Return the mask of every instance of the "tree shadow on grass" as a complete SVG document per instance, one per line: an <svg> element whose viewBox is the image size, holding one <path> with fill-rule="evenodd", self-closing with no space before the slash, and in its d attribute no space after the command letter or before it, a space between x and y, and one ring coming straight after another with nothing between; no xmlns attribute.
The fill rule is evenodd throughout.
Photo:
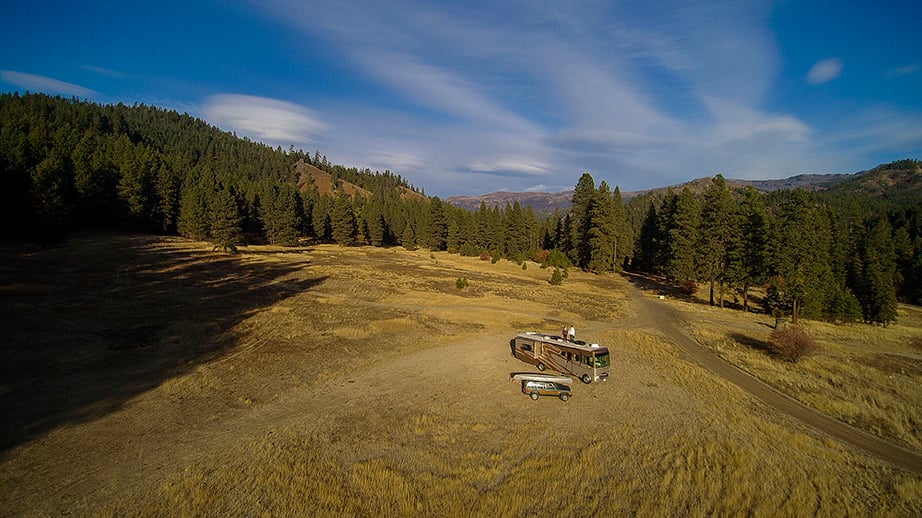
<svg viewBox="0 0 922 518"><path fill-rule="evenodd" d="M769 342L761 340L739 333L733 333L729 335L731 339L740 344L763 352L770 355L774 355L774 350Z"/></svg>
<svg viewBox="0 0 922 518"><path fill-rule="evenodd" d="M658 296L682 300L690 302L699 302L696 298L680 288L667 282L664 278L631 272L624 271L620 273L639 289L642 291L652 292Z"/></svg>
<svg viewBox="0 0 922 518"><path fill-rule="evenodd" d="M304 278L305 265L280 262L246 262L240 257L183 247L157 246L163 239L149 236L80 235L63 246L47 249L8 245L0 246L0 326L3 330L0 357L0 451L5 451L63 425L96 419L120 408L126 401L232 351L239 341L234 326L260 310L321 284L326 278Z"/></svg>

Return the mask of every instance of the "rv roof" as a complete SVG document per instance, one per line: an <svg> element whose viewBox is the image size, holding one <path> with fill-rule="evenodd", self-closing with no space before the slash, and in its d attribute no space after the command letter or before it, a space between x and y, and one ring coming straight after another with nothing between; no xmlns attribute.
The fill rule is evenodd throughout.
<svg viewBox="0 0 922 518"><path fill-rule="evenodd" d="M603 347L597 344L591 344L567 341L558 336L554 336L536 332L524 332L517 335L519 337L550 342L552 342L569 347L586 351L595 351L596 353L608 351L607 347Z"/></svg>

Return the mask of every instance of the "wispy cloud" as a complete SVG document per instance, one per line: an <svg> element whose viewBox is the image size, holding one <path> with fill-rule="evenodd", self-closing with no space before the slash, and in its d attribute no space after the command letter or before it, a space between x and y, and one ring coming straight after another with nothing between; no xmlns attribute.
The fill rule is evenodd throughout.
<svg viewBox="0 0 922 518"><path fill-rule="evenodd" d="M124 73L118 71L105 68L93 65L81 65L80 68L98 75L104 76L104 77L120 79L126 77Z"/></svg>
<svg viewBox="0 0 922 518"><path fill-rule="evenodd" d="M837 58L828 58L815 63L810 69L807 75L806 80L808 84L815 85L823 84L838 78L843 69L843 64L841 60Z"/></svg>
<svg viewBox="0 0 922 518"><path fill-rule="evenodd" d="M208 98L203 108L205 118L222 128L234 131L250 138L267 144L285 146L292 145L308 149L326 126L308 108L289 102L256 96L235 94L218 94Z"/></svg>
<svg viewBox="0 0 922 518"><path fill-rule="evenodd" d="M388 99L387 107L364 105L364 99L317 103L328 126L318 144L337 160L406 174L426 188L464 194L502 190L560 190L572 188L582 170L626 190L653 187L720 172L740 178L769 178L813 168L848 167L832 136L800 115L766 107L783 64L771 25L771 2L755 1L690 3L675 0L653 10L622 3L570 2L563 4L479 2L451 4L399 0L386 6L369 0L346 2L319 0L308 5L292 0L253 3L272 17L304 34L313 46L320 42L359 78L356 86ZM844 60L834 57L815 63L806 78L807 83L818 86L841 76ZM893 74L915 73L911 68Z"/></svg>
<svg viewBox="0 0 922 518"><path fill-rule="evenodd" d="M893 78L898 78L915 74L921 71L922 67L917 62L916 64L912 64L894 68L887 70L886 77Z"/></svg>
<svg viewBox="0 0 922 518"><path fill-rule="evenodd" d="M7 70L0 70L0 80L14 85L25 90L33 92L41 92L53 94L61 94L67 96L73 96L87 99L97 97L99 94L94 90L71 83L39 75Z"/></svg>

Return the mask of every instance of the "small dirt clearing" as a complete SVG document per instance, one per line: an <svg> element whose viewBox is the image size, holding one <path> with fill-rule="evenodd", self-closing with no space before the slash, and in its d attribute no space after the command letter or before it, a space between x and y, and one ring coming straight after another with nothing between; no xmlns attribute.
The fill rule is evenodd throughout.
<svg viewBox="0 0 922 518"><path fill-rule="evenodd" d="M562 287L548 285L549 271L426 251L320 246L298 249L252 247L236 257L212 253L208 245L169 238L85 235L53 250L3 250L3 324L10 337L4 344L2 409L5 416L0 491L4 514L199 515L392 515L733 514L917 514L922 508L922 475L832 438L732 384L695 359L664 326L663 319L686 316L682 306L648 300L622 278L572 272ZM607 345L612 351L612 379L605 384L576 385L567 404L553 398L528 399L508 375L528 368L510 356L508 341L519 330L553 331L572 321L581 337ZM470 280L467 289L454 286L460 276ZM687 323L674 328L687 339Z"/></svg>

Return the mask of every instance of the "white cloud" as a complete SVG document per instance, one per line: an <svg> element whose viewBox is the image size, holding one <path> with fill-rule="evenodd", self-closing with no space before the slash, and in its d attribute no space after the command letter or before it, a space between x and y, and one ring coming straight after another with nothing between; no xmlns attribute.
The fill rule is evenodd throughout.
<svg viewBox="0 0 922 518"><path fill-rule="evenodd" d="M219 94L208 98L203 108L204 116L210 122L226 130L231 130L257 141L273 145L303 147L309 151L309 146L326 127L310 110L300 105L285 101L255 96L235 94Z"/></svg>
<svg viewBox="0 0 922 518"><path fill-rule="evenodd" d="M719 172L737 178L771 178L813 170L835 171L860 155L839 150L836 140L813 121L779 109L768 109L782 61L771 23L772 3L760 0L693 3L668 0L657 9L639 8L626 3L589 2L547 3L433 3L402 0L387 4L365 0L351 2L278 0L258 3L260 9L308 36L311 45L321 42L356 78L354 88L374 92L374 100L340 98L324 105L324 120L331 122L318 145L333 161L395 171L428 190L447 195L504 190L572 189L582 171L590 170L594 178L630 190L661 186ZM841 57L817 62L806 77L811 85L836 80L844 70ZM916 72L908 67L890 72L891 77ZM364 105L384 98L386 105Z"/></svg>
<svg viewBox="0 0 922 518"><path fill-rule="evenodd" d="M97 97L99 95L96 91L74 84L47 77L27 73L5 70L0 70L0 80L14 85L25 90L33 92L40 92L85 98L84 99Z"/></svg>
<svg viewBox="0 0 922 518"><path fill-rule="evenodd" d="M827 58L816 63L810 68L806 79L809 84L814 85L824 84L837 78L841 73L843 68L843 64L841 60L837 58Z"/></svg>

